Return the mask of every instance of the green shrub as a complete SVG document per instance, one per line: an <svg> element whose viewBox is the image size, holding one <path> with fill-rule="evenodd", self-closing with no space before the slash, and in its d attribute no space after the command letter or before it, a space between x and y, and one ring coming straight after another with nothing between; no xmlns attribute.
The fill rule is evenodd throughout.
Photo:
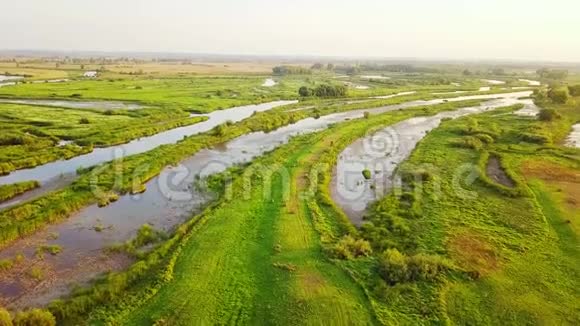
<svg viewBox="0 0 580 326"><path fill-rule="evenodd" d="M11 326L13 325L12 318L9 312L5 309L1 307L0 308L0 326Z"/></svg>
<svg viewBox="0 0 580 326"><path fill-rule="evenodd" d="M459 144L461 147L473 149L478 150L482 149L484 147L484 143L478 138L473 136L467 136L469 137L464 137L460 142Z"/></svg>
<svg viewBox="0 0 580 326"><path fill-rule="evenodd" d="M62 251L62 247L58 245L42 245L36 249L36 254L38 257L42 257L44 253L48 253L52 255L56 255L60 253Z"/></svg>
<svg viewBox="0 0 580 326"><path fill-rule="evenodd" d="M406 281L408 273L406 257L396 249L387 249L379 258L379 271L384 280L388 283L392 285L402 282Z"/></svg>
<svg viewBox="0 0 580 326"><path fill-rule="evenodd" d="M362 172L362 174L365 179L366 180L370 180L372 176L371 171L368 169L364 169Z"/></svg>
<svg viewBox="0 0 580 326"><path fill-rule="evenodd" d="M309 88L305 86L301 86L303 87L300 87L298 92L300 96L305 97L313 96L312 95L312 90Z"/></svg>
<svg viewBox="0 0 580 326"><path fill-rule="evenodd" d="M84 117L82 117L81 119L80 117L79 123L82 124L90 124L90 122L88 118Z"/></svg>
<svg viewBox="0 0 580 326"><path fill-rule="evenodd" d="M442 272L448 269L448 265L444 260L437 256L433 256L422 254L419 254L412 256L407 259L408 271L410 280L431 280L435 278Z"/></svg>
<svg viewBox="0 0 580 326"><path fill-rule="evenodd" d="M41 280L44 276L43 270L41 268L37 267L34 267L29 270L29 276L38 281Z"/></svg>
<svg viewBox="0 0 580 326"><path fill-rule="evenodd" d="M51 326L56 325L56 321L54 316L49 312L45 310L37 309L33 309L26 311L17 313L15 317L13 322L14 326Z"/></svg>
<svg viewBox="0 0 580 326"><path fill-rule="evenodd" d="M1 259L0 262L0 272L5 271L11 269L14 264L14 261L10 259Z"/></svg>
<svg viewBox="0 0 580 326"><path fill-rule="evenodd" d="M421 253L413 256L408 257L401 253L396 249L387 249L379 258L379 271L384 280L391 285L407 282L428 281L433 280L441 273L451 269L451 265L438 256L425 255Z"/></svg>
<svg viewBox="0 0 580 326"><path fill-rule="evenodd" d="M366 257L372 253L372 249L370 244L368 241L361 239L355 239L349 235L343 237L340 241L333 246L332 251L333 256L340 259L351 259L363 256Z"/></svg>
<svg viewBox="0 0 580 326"><path fill-rule="evenodd" d="M539 119L542 121L552 121L560 117L559 113L554 109L550 108L544 108L543 110L542 108L539 114Z"/></svg>

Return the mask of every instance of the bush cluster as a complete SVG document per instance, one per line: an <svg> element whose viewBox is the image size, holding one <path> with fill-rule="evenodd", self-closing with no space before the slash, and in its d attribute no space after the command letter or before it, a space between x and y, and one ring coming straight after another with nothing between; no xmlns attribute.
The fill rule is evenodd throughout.
<svg viewBox="0 0 580 326"><path fill-rule="evenodd" d="M348 234L332 247L332 252L333 256L340 259L344 259L348 260L353 259L359 257L366 257L372 255L372 249L370 244L368 241L361 239L355 239Z"/></svg>
<svg viewBox="0 0 580 326"><path fill-rule="evenodd" d="M33 309L26 311L16 313L13 318L10 313L4 309L0 307L0 326L51 326L56 325L56 321L54 316L49 312L45 310L39 309Z"/></svg>
<svg viewBox="0 0 580 326"><path fill-rule="evenodd" d="M310 88L306 86L300 87L298 91L299 95L303 97L316 96L314 97L328 98L345 97L347 94L347 87L343 85L339 85L321 84L314 88Z"/></svg>
<svg viewBox="0 0 580 326"><path fill-rule="evenodd" d="M388 284L393 285L400 283L432 280L442 273L451 269L451 265L439 256L435 256L423 254L417 254L413 256L407 256L396 249L388 249L379 256L379 270L382 277Z"/></svg>

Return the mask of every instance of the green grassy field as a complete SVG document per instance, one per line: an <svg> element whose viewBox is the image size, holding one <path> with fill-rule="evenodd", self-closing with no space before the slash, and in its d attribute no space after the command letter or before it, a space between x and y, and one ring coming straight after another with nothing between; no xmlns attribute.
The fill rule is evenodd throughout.
<svg viewBox="0 0 580 326"><path fill-rule="evenodd" d="M162 78L126 77L112 79L80 80L63 83L51 83L23 84L13 87L6 87L0 88L0 96L8 97L33 98L56 98L106 100L117 100L138 102L145 105L167 108L176 108L188 111L205 112L241 105L264 102L280 99L289 99L297 97L297 87L292 83L286 87L282 85L275 87L262 87L265 77L242 76L220 77Z"/></svg>
<svg viewBox="0 0 580 326"><path fill-rule="evenodd" d="M546 122L513 115L514 106L446 122L429 133L397 171L403 178L402 187L373 204L361 229L356 229L329 196L330 178L337 156L348 144L372 131L414 117L475 105L478 100L407 109L337 124L324 131L293 138L289 143L245 165L211 178L221 197L205 210L147 249L128 270L102 276L90 287L75 289L71 296L53 302L48 308L62 324L167 325L212 324L350 325L354 324L573 325L580 323L580 207L577 199L580 194L580 151L560 146L573 124L580 121L579 98L572 98L567 104L539 103L558 112L558 118ZM268 75L262 71L242 76L184 76L177 66L165 71L166 78L153 77L163 66L151 64L143 75L124 75L136 66L111 67L98 79L55 84L26 84L0 89L0 96L13 97L135 101L152 107L130 111L76 110L0 103L0 126L10 130L10 136L1 136L0 162L11 163L47 157L37 163L75 155L94 146L105 146L197 121L188 117L187 111L207 112L235 105L298 97L297 88L325 83L340 84L329 72L274 77L280 84L271 88L260 86ZM449 90L476 91L490 75L465 77L459 70L448 73L384 73L392 79L369 82L354 75L344 80L370 88L350 90L347 98L333 99L304 98L300 103L256 114L240 123L223 125L211 131L114 162L82 171L74 184L34 200L0 212L0 247L71 215L76 210L104 199L98 196L142 191L143 184L169 165L175 164L201 150L251 132L272 130L299 120L336 112L442 97L431 93ZM0 200L11 198L38 185L33 182L0 187ZM418 93L390 99L360 99L417 89ZM502 76L508 87L524 85L514 76ZM503 174L494 175L487 165L496 158ZM91 172L96 171L99 193L94 193ZM60 140L72 140L81 145L56 146ZM121 184L113 182L120 169L126 177ZM78 73L76 66L60 68L72 74ZM511 180L511 185L498 184L497 177ZM491 92L509 92L496 85ZM50 69L41 65L30 69ZM460 80L461 86L449 85Z"/></svg>
<svg viewBox="0 0 580 326"><path fill-rule="evenodd" d="M185 112L178 110L161 110L153 109L105 111L80 110L13 104L0 104L0 128L5 131L0 137L0 173L8 173L16 169L28 168L59 159L65 159L92 151L94 147L101 147L124 143L137 138L154 134L162 131L203 121L205 117L191 117Z"/></svg>
<svg viewBox="0 0 580 326"><path fill-rule="evenodd" d="M321 162L328 162L322 176L328 173L331 161L335 159L338 149L364 134L371 128L393 123L413 116L429 114L451 108L446 104L427 111L420 108L382 115L349 123L344 129L336 127L313 136L301 137L252 164L245 173L270 169L273 176L271 198L263 199L264 180L256 174L252 179L253 189L249 194L244 192L245 186L241 179L235 182L232 200L225 200L201 216L193 219L191 233L183 236L183 230L178 233L178 249L170 254L168 272L162 272L162 282L152 281L147 277L134 294L128 294L107 309L94 312L95 318L122 320L127 323L148 323L161 319L173 324L182 324L193 318L201 322L218 323L234 322L245 323L261 320L268 320L274 323L298 324L302 323L317 324L330 320L337 324L368 323L375 322L364 291L340 268L329 259L326 250L345 233L356 232L349 223L325 213L333 208L329 199L323 200L318 209L317 197L307 196L311 187L318 187L317 182L309 183L306 174L315 165ZM118 282L106 284L85 298L79 297L53 310L70 316L72 310L86 308L87 302L102 300L103 291L123 291ZM195 297L205 297L204 301L193 300L186 293L196 293ZM322 183L327 184L329 178L323 178ZM123 280L133 279L128 274ZM138 309L129 308L145 305Z"/></svg>
<svg viewBox="0 0 580 326"><path fill-rule="evenodd" d="M550 129L556 143L562 140L558 131L569 128L569 121L579 114L575 103L560 111L566 117L553 123L537 122L507 114L493 112L476 117L481 132L500 129L493 143L478 151L458 147L470 122L469 118L445 123L426 137L416 149L410 159L400 167L401 171L413 171L427 166L432 168L432 180L410 186L423 191L401 196L390 195L375 205L369 219L370 223L363 228L363 236L381 250L394 246L406 255L426 254L438 256L448 260L455 266L455 271L438 278L437 282L407 282L386 286L379 280L367 276L373 268L361 263L348 265L368 289L375 292L373 298L380 307L378 318L389 324L398 318L413 323L425 321L459 324L572 324L579 323L580 305L578 287L580 279L577 209L570 209L562 198L573 198L579 189L578 178L568 178L567 187L546 187L538 178L553 182L559 174L577 175L580 159L578 151L546 148L523 142L520 136L524 133ZM490 150L500 155L504 167L524 194L508 197L502 186L489 184L481 178L465 188L477 197L470 199L461 198L453 181L457 174L457 167L467 164L485 174L480 167L479 157ZM395 299L397 303L381 301L385 297Z"/></svg>
<svg viewBox="0 0 580 326"><path fill-rule="evenodd" d="M547 148L521 141L520 134L546 127L544 123L511 115L511 108L448 122L428 135L400 170L413 171L419 165L435 166L432 179L424 184L422 196L387 196L374 207L369 217L374 226L366 225L359 234L373 246L373 256L338 261L333 254L344 235L359 236L328 198L329 164L315 177L309 171L318 164L332 163L340 149L372 128L387 125L411 116L411 112L395 113L342 124L313 136L301 137L250 165L245 172L269 170L273 174L271 196L265 199L262 187L267 183L259 174L252 177L252 190L249 194L240 178L233 183L233 196L191 221L189 232L178 241L178 249L170 255L162 280L156 282L147 277L123 297L94 311L91 317L123 324L146 323L186 324L194 320L200 323L250 323L267 321L278 324L375 324L451 323L456 324L574 324L578 322L578 224L562 205L577 186L546 188L545 183L562 180L578 169L578 151ZM524 193L510 196L481 179L463 187L478 197L470 200L458 197L452 181L456 166L469 162L474 170L480 169L480 155L491 151L502 157L502 165ZM388 284L380 274L383 249L396 248L406 257L439 257L449 267L426 279L410 279ZM457 147L474 118L478 124L477 133L498 129L494 142L479 150ZM396 231L391 220L395 215L407 226L408 232ZM436 194L432 182L440 180L441 192ZM546 172L545 161L556 166ZM311 194L310 189L319 189L318 193Z"/></svg>

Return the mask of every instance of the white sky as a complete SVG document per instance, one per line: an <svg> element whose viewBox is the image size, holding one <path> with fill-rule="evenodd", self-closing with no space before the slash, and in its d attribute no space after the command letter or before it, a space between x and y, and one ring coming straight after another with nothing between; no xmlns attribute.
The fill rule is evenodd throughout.
<svg viewBox="0 0 580 326"><path fill-rule="evenodd" d="M0 0L0 49L26 49L171 52L246 54L358 56L473 59L514 59L580 61L580 0L373 0L95 0Z"/></svg>

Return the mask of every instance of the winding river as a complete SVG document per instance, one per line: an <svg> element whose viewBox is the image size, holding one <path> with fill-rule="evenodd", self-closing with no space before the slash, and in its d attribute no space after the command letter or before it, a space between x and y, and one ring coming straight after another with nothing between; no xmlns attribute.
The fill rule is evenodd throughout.
<svg viewBox="0 0 580 326"><path fill-rule="evenodd" d="M97 205L88 206L61 223L52 225L30 237L18 240L0 252L0 259L13 257L20 252L27 258L0 279L0 304L13 308L41 305L68 292L72 284L84 284L103 272L126 268L132 261L121 254L105 254L103 249L113 244L128 240L135 235L140 226L147 223L161 230L171 230L207 204L211 197L203 188L195 186L198 176L203 177L222 171L233 165L249 161L287 142L292 136L321 130L334 123L363 117L365 112L375 114L417 106L445 103L445 98L427 101L417 101L371 109L360 110L331 114L316 119L308 118L267 133L257 132L247 134L210 149L204 149L174 167L168 167L146 184L148 190L142 194L121 196L118 201L100 209ZM397 125L399 129L410 136L401 137L401 148L408 148L396 156L402 157L413 148L425 129L433 128L444 115L440 114L435 117L414 118ZM462 109L456 114L467 114L522 102L518 97L527 96L529 92L518 93L470 96L448 99L448 101L459 101L473 99L491 99L481 106ZM35 249L42 245L62 245L62 252L57 255L48 255L42 260L35 258ZM35 281L20 276L34 266L40 266L48 275L45 280ZM391 161L394 166L403 158ZM451 116L455 116L454 112L447 112ZM253 112L255 107L246 111Z"/></svg>
<svg viewBox="0 0 580 326"><path fill-rule="evenodd" d="M109 161L131 155L142 153L163 145L176 143L185 137L208 131L216 126L228 121L237 122L249 117L256 111L260 112L269 110L276 107L297 102L298 101L277 101L261 104L236 107L212 112L206 115L208 120L192 125L176 128L138 139L125 144L103 148L96 148L90 153L78 156L68 160L61 160L48 163L34 168L18 170L0 178L0 185L9 184L31 180L40 181L42 188L0 204L0 208L4 208L32 198L42 193L47 189L52 189L72 180L78 168L82 167L87 168Z"/></svg>
<svg viewBox="0 0 580 326"><path fill-rule="evenodd" d="M523 98L522 93L515 93L520 95L506 97L488 102L476 107L462 108L454 111L444 112L428 117L418 117L409 119L384 129L354 142L343 151L339 155L331 183L331 195L333 199L343 210L355 225L361 226L368 205L387 194L393 187L397 181L394 175L399 164L407 159L418 143L427 133L437 127L444 118L456 118L472 114L480 113L500 107L516 104L524 104L528 111L539 111L531 99ZM371 172L371 178L367 181L361 172L367 168ZM522 92L529 96L532 92Z"/></svg>

